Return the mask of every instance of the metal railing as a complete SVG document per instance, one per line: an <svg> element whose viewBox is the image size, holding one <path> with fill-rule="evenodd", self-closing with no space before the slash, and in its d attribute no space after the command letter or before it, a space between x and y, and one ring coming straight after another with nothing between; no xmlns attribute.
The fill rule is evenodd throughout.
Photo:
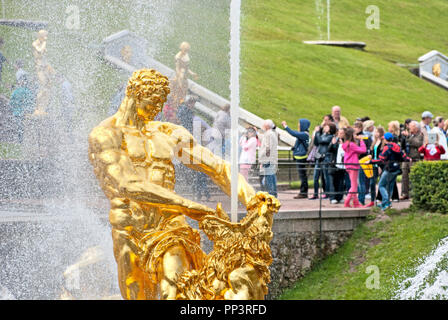
<svg viewBox="0 0 448 320"><path fill-rule="evenodd" d="M330 169L344 171L344 175L339 179L349 180L349 178L345 176L347 170L364 170L359 162L357 163L344 163L317 161L307 161L301 164L304 166L299 170L306 170L307 172L306 176L309 182L309 176L313 177L313 185L314 183L314 175L316 170L320 170L318 179L320 182L317 190L317 194L319 202L318 212L319 222L319 246L322 247L322 241L323 237L322 230L322 200L328 198L334 195L342 195L342 199L337 202L341 202L347 194L359 194L358 190L350 192L348 186L344 184L343 191L328 191L332 189L324 190L323 182L328 183L326 180L324 171ZM371 178L365 177L365 195L369 194L373 194L373 198L371 197L370 201L376 205L377 196L376 196L379 191L377 187L381 175L378 170ZM277 174L284 168L288 168L288 174L289 186L292 187L292 168L298 172L297 161L292 159L291 154L289 152L287 162L286 159L279 159ZM377 163L372 163L374 171L386 166L389 162L379 162ZM255 169L252 173L252 175L258 175L258 162ZM400 163L400 169L402 163L407 161L388 161L391 163ZM357 167L345 168L348 165ZM423 160L412 161L413 163L418 162ZM343 166L343 168L339 168L336 166ZM372 184L370 179L374 179ZM329 181L334 183L334 179ZM313 196L316 196L315 192L313 192ZM392 194L388 196L392 199ZM314 188L314 184L313 186L308 188ZM327 196L324 199L323 195ZM316 162L318 166L316 169ZM329 175L333 173L326 173ZM372 193L372 188L374 188Z"/></svg>

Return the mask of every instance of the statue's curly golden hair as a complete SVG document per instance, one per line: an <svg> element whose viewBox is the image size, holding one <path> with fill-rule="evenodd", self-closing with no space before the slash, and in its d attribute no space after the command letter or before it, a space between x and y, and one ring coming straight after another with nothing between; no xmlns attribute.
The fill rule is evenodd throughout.
<svg viewBox="0 0 448 320"><path fill-rule="evenodd" d="M132 76L129 80L126 90L126 95L133 98L138 100L143 99L150 99L157 103L162 103L166 102L167 95L170 93L169 82L168 78L157 71L153 69L142 69L134 72Z"/></svg>

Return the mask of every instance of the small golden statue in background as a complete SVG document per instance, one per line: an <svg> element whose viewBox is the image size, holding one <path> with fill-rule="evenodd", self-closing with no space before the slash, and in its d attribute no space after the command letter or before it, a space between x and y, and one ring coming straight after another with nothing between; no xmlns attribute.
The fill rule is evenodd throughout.
<svg viewBox="0 0 448 320"><path fill-rule="evenodd" d="M125 97L117 113L94 128L89 137L89 157L101 186L111 203L110 218L114 248L114 254L118 267L118 279L122 296L126 299L262 299L267 292L267 285L270 280L268 267L272 259L269 245L272 235L273 214L278 211L280 204L276 198L262 192L256 193L240 174L238 184L238 198L247 208L249 214L239 223L231 223L219 204L213 209L182 197L174 192L175 178L173 159L177 158L186 166L206 174L226 193L230 193L230 165L196 142L186 129L176 124L153 121L162 108L170 91L168 79L155 70L143 69L133 73L128 83ZM186 220L187 216L199 222L199 226L214 243L214 250L207 255L201 249L199 231L190 227Z"/></svg>
<svg viewBox="0 0 448 320"><path fill-rule="evenodd" d="M441 71L441 64L439 63L435 64L434 64L432 68L432 72L434 76L439 77L440 77Z"/></svg>
<svg viewBox="0 0 448 320"><path fill-rule="evenodd" d="M176 73L175 78L171 80L171 93L173 97L173 107L176 108L185 101L186 96L188 93L188 76L192 76L196 80L198 79L198 75L192 71L191 71L189 67L190 61L189 53L190 49L190 44L187 42L182 42L180 45L180 51L176 54L175 59L175 67Z"/></svg>
<svg viewBox="0 0 448 320"><path fill-rule="evenodd" d="M46 114L46 109L48 106L50 98L51 86L51 78L54 73L54 69L48 64L46 55L47 53L47 44L48 32L45 30L40 30L38 33L38 38L32 43L33 55L35 60L36 70L37 75L39 83L39 90L37 94L36 101L36 109L34 113L36 115L41 115Z"/></svg>
<svg viewBox="0 0 448 320"><path fill-rule="evenodd" d="M123 62L128 63L126 64L131 64L131 59L133 54L132 47L128 45L124 45L120 51L121 57Z"/></svg>

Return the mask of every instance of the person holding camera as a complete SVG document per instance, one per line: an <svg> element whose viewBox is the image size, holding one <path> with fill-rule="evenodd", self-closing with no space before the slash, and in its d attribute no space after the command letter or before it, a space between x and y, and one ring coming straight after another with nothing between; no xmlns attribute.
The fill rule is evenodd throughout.
<svg viewBox="0 0 448 320"><path fill-rule="evenodd" d="M448 149L446 135L444 131L444 121L443 117L439 116L433 120L434 127L431 131L431 133L437 134L438 138L438 143L446 150ZM446 153L445 153L441 155L441 160L447 160L448 158L448 154Z"/></svg>
<svg viewBox="0 0 448 320"><path fill-rule="evenodd" d="M310 121L307 119L299 119L298 124L298 130L296 131L289 128L286 121L282 121L282 125L287 132L292 136L296 138L296 142L293 148L292 147L294 160L296 161L299 178L301 182L300 191L298 195L293 198L296 199L308 198L308 189L307 164L307 153L309 146L309 142L310 138L309 133Z"/></svg>
<svg viewBox="0 0 448 320"><path fill-rule="evenodd" d="M431 127L431 123L433 118L433 114L429 111L424 111L421 117L422 119L420 124L422 132L426 138L431 131L432 129Z"/></svg>
<svg viewBox="0 0 448 320"><path fill-rule="evenodd" d="M395 120L394 121L390 121L388 124L388 132L392 134L393 135L392 142L398 144L399 144L400 129L400 125L399 121ZM392 201L397 202L399 201L399 193L397 185L396 181L393 186ZM382 197L380 192L380 197L376 199L381 200L382 200Z"/></svg>
<svg viewBox="0 0 448 320"><path fill-rule="evenodd" d="M359 161L359 155L367 152L367 148L363 140L359 140L355 138L355 130L349 126L348 128L344 128L344 141L342 147L344 151L344 164L350 179L350 188L348 194L344 203L344 207L352 207L351 202L353 199L353 207L358 208L363 207L359 202L357 192L358 194L358 176L360 168Z"/></svg>
<svg viewBox="0 0 448 320"><path fill-rule="evenodd" d="M328 150L329 159L329 163L328 174L329 182L330 204L337 204L342 201L344 195L345 185L345 178L346 172L344 164L344 151L342 147L343 140L345 136L344 128L340 128L337 132L337 134L333 137Z"/></svg>
<svg viewBox="0 0 448 320"><path fill-rule="evenodd" d="M240 138L240 142L241 150L239 161L240 165L240 173L248 180L251 167L256 163L256 151L258 144L258 139L256 129L252 127L248 127L245 132L243 136Z"/></svg>
<svg viewBox="0 0 448 320"><path fill-rule="evenodd" d="M406 139L410 134L410 127L409 129L410 124L412 121L413 120L409 118L405 120L404 124L400 124L399 138L399 142L402 149L408 154L409 154L409 147L407 144Z"/></svg>
<svg viewBox="0 0 448 320"><path fill-rule="evenodd" d="M331 161L331 155L328 151L331 142L333 138L336 133L336 125L330 121L323 126L319 126L315 128L314 140L314 144L317 148L315 155L314 185L314 193L312 199L317 199L319 190L319 178L321 177L323 182L322 185L325 193L321 198L327 198L330 190L329 186L328 165Z"/></svg>
<svg viewBox="0 0 448 320"><path fill-rule="evenodd" d="M429 141L431 137L431 133L429 133L427 138L426 136L425 139L425 144L419 148L418 152L424 155L424 160L427 161L436 161L441 160L441 155L445 154L447 152L446 151L443 146L439 144L439 136L434 134L435 140L435 142Z"/></svg>
<svg viewBox="0 0 448 320"><path fill-rule="evenodd" d="M402 136L402 147L408 155L412 160L412 162L402 162L402 187L401 196L400 200L405 200L409 199L410 193L410 181L409 177L411 168L414 163L420 160L420 155L419 148L423 145L424 141L424 136L421 131L420 124L416 121L410 121L407 129L403 130L401 134Z"/></svg>
<svg viewBox="0 0 448 320"><path fill-rule="evenodd" d="M362 122L360 123L356 123L354 126L355 133L354 131L356 141L357 140L363 140L366 147L366 152L359 155L359 159L362 159L370 154L370 148L372 144L372 140L370 135L364 133L363 130L364 126ZM358 199L361 204L365 206L365 198L368 185L370 188L371 179L365 175L364 170L360 170L358 177Z"/></svg>
<svg viewBox="0 0 448 320"><path fill-rule="evenodd" d="M277 179L276 175L278 166L278 136L275 130L275 124L270 118L264 121L262 128L264 131L261 141L261 145L259 151L259 167L260 183L262 191L265 191L277 198Z"/></svg>

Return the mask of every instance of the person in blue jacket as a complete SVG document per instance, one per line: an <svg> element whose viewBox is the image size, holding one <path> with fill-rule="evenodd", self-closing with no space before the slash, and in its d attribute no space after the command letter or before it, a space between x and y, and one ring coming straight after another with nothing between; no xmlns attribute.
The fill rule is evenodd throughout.
<svg viewBox="0 0 448 320"><path fill-rule="evenodd" d="M26 114L30 114L34 111L35 105L35 98L32 92L29 88L29 82L27 76L22 76L17 83L17 86L13 92L10 99L9 103L9 107L14 117L16 122L17 134L17 139L20 144L23 140L24 128L24 120Z"/></svg>
<svg viewBox="0 0 448 320"><path fill-rule="evenodd" d="M297 199L308 198L308 191L307 164L307 155L310 139L309 133L310 121L307 119L299 119L298 124L298 131L293 130L287 126L287 122L283 121L282 124L286 131L291 135L297 139L293 148L293 157L297 163L297 167L299 176L301 182L300 193L293 198Z"/></svg>

